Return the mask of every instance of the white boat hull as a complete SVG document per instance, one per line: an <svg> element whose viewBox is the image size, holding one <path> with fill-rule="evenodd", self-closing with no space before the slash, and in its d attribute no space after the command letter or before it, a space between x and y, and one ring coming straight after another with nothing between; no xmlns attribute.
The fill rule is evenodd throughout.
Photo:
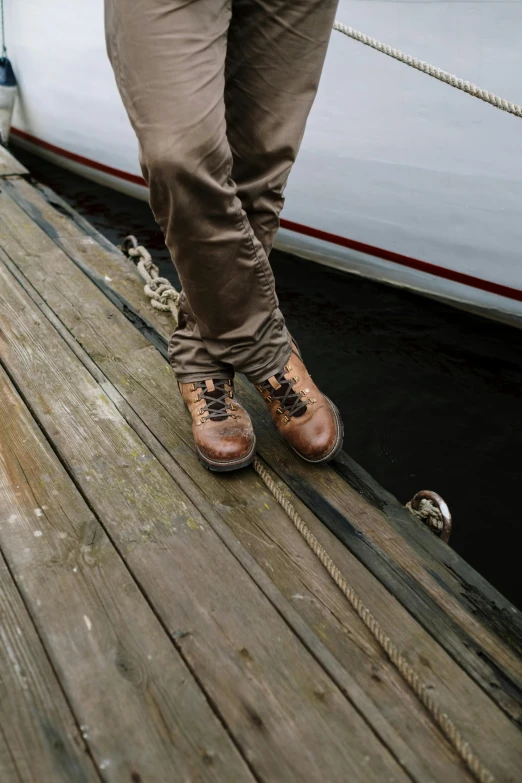
<svg viewBox="0 0 522 783"><path fill-rule="evenodd" d="M522 153L522 121L333 32L320 90L310 117L299 158L290 177L278 246L336 268L418 290L517 324L522 318ZM120 100L105 53L102 0L7 0L6 15L9 51L20 83L20 96L14 118L14 140L68 168L139 198L148 198L139 169L137 143ZM522 71L522 19L517 4L374 2L341 0L338 18L371 35L522 104L519 76Z"/></svg>

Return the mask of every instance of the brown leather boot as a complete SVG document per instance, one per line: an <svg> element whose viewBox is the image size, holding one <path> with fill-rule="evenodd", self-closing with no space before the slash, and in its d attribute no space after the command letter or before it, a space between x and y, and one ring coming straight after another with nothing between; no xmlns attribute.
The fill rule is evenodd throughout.
<svg viewBox="0 0 522 783"><path fill-rule="evenodd" d="M288 363L281 372L255 386L269 407L272 418L280 433L294 450L305 460L316 463L326 462L334 458L342 446L344 429L339 412L333 403L321 393L311 378L298 352L297 347L293 344L293 352Z"/></svg>
<svg viewBox="0 0 522 783"><path fill-rule="evenodd" d="M256 443L250 416L235 398L233 380L213 380L209 379L201 382L178 384L186 405L192 417L192 429L199 461L207 468L213 471L231 471L248 465L254 460Z"/></svg>

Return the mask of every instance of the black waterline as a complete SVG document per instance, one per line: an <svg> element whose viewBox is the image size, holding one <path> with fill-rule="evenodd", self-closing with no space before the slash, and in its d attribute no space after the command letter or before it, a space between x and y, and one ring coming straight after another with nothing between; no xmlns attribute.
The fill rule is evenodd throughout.
<svg viewBox="0 0 522 783"><path fill-rule="evenodd" d="M339 406L346 426L345 450L385 487L405 503L418 489L433 489L445 498L455 518L451 546L517 606L522 607L520 552L522 514L518 491L522 481L522 332L414 294L335 271L274 250L271 260L276 278L281 307L317 382ZM131 232L151 251L163 275L180 285L148 205L67 172L17 148L16 153L35 177L51 187L116 245Z"/></svg>

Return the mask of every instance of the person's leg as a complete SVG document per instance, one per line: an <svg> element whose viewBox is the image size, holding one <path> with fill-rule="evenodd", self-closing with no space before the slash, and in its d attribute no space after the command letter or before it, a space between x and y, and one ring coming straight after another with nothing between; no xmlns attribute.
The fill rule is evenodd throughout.
<svg viewBox="0 0 522 783"><path fill-rule="evenodd" d="M226 70L227 133L234 160L232 174L251 226L268 256L279 225L279 215L284 202L283 191L302 139L307 118L317 90L338 0L233 0ZM310 376L295 345L284 367L255 383L280 433L301 456L313 463L331 460L342 446L343 426L337 409L320 391Z"/></svg>
<svg viewBox="0 0 522 783"><path fill-rule="evenodd" d="M108 51L122 98L139 141L142 169L150 189L151 206L163 233L182 282L178 327L170 343L169 352L183 398L192 418L194 439L199 458L206 467L217 471L231 470L249 464L255 456L255 439L249 415L234 398L233 368L227 357L228 348L242 327L281 334L275 304L275 296L264 269L262 251L257 255L230 177L232 158L225 131L224 106L224 68L230 11L229 0L148 0L139 3L128 0L106 0L106 30ZM237 362L256 365L260 358L246 349ZM207 335L217 347L212 352L204 342ZM252 308L253 319L244 318L245 308Z"/></svg>
<svg viewBox="0 0 522 783"><path fill-rule="evenodd" d="M225 100L226 106L227 134L233 155L232 176L237 186L238 194L251 226L268 256L279 226L279 215L284 203L283 191L300 146L307 118L316 94L336 11L338 0L232 0L232 12L227 51Z"/></svg>
<svg viewBox="0 0 522 783"><path fill-rule="evenodd" d="M276 298L272 272L262 245L254 235L237 194L231 174L233 162L226 132L224 93L227 38L231 12L231 0L149 0L139 3L122 0L106 0L106 24L108 49L121 94L140 144L142 170L150 188L150 201L156 219L162 229L182 283L187 309L181 313L180 331L172 339L171 357L178 379L184 383L203 377L194 341L192 314L214 372L204 369L204 377L228 378L230 366L256 380L279 368L289 355L290 340Z"/></svg>
<svg viewBox="0 0 522 783"><path fill-rule="evenodd" d="M178 302L177 325L169 340L168 347L168 359L180 382L187 383L209 378L216 379L234 379L234 369L230 364L213 358L209 353L201 337L197 323L182 289Z"/></svg>

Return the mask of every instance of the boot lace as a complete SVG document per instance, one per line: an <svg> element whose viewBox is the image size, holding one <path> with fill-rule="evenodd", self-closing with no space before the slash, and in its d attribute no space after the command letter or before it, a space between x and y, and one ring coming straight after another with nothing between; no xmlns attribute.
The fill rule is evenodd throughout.
<svg viewBox="0 0 522 783"><path fill-rule="evenodd" d="M232 381L222 380L214 380L214 390L210 391L203 381L201 385L193 384L193 391L199 391L197 400L206 403L200 407L198 412L201 417L200 422L204 423L209 420L218 421L222 421L228 418L237 418L237 414L233 413L238 408L230 401L233 397L233 388Z"/></svg>
<svg viewBox="0 0 522 783"><path fill-rule="evenodd" d="M263 392L269 391L269 396L264 398L269 403L275 398L280 404L278 412L285 414L288 421L292 416L298 417L304 414L310 399L304 399L303 396L308 390L303 390L299 392L294 390L292 384L298 381L297 376L289 381L285 376L286 366L282 371L275 375L275 379L280 385L280 389L274 389L268 380L257 385L258 391Z"/></svg>

